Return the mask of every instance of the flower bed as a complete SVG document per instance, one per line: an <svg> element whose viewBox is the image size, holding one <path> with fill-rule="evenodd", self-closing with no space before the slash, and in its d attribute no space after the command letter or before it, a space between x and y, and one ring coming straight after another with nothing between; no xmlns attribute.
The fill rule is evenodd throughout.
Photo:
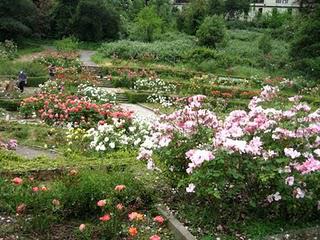
<svg viewBox="0 0 320 240"><path fill-rule="evenodd" d="M185 108L167 116L163 116L160 121L153 126L153 132L147 140L142 145L138 159L144 159L148 161L148 168L152 169L156 167L151 157L156 154L171 172L170 177L180 184L186 186L186 191L190 194L194 193L198 196L197 200L209 204L212 211L217 213L215 221L228 221L253 216L267 216L272 218L311 219L316 216L319 208L320 188L318 187L320 164L320 110L312 111L307 104L300 102L301 97L297 96L288 99L289 105L281 105L277 108L268 107L272 101L274 106L278 93L278 88L265 86L259 97L254 97L248 105L248 111L240 110L231 111L225 118L220 119L203 105L204 96L193 97ZM283 102L282 98L277 102Z"/></svg>
<svg viewBox="0 0 320 240"><path fill-rule="evenodd" d="M6 210L8 213L15 214L21 229L19 233L28 234L50 232L53 226L59 224L63 224L64 221L72 219L79 223L77 227L73 226L67 226L70 228L68 237L74 236L78 239L99 239L103 238L112 239L148 239L152 240L167 239L172 239L171 235L165 227L165 218L159 215L154 211L149 211L152 205L151 194L144 186L129 173L125 175L119 172L107 173L100 171L84 171L80 172L73 168L66 176L50 181L42 181L31 176L27 177L15 177L10 180L6 179L0 178L0 191L2 206L2 210Z"/></svg>
<svg viewBox="0 0 320 240"><path fill-rule="evenodd" d="M109 122L114 118L129 120L131 119L131 112L126 112L121 109L110 104L98 104L82 100L76 96L67 96L63 94L41 94L41 93L23 100L20 107L20 113L26 117L36 116L40 118L50 125L65 125L70 123L74 126L81 126L86 128L92 126L93 126L102 120Z"/></svg>

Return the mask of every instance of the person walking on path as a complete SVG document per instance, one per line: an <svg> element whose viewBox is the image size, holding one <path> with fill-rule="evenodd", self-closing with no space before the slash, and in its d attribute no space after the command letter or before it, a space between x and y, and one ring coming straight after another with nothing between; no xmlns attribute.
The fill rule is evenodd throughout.
<svg viewBox="0 0 320 240"><path fill-rule="evenodd" d="M50 80L54 80L55 78L56 68L55 70L55 65L51 64L53 65L50 65L48 69L49 73L49 76Z"/></svg>
<svg viewBox="0 0 320 240"><path fill-rule="evenodd" d="M25 72L24 71L20 71L18 78L18 87L20 90L22 94L24 92L24 88L27 84L27 76Z"/></svg>

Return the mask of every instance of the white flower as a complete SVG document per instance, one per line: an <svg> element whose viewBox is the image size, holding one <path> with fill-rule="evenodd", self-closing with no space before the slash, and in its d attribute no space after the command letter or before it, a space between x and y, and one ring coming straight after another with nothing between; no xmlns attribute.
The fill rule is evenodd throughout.
<svg viewBox="0 0 320 240"><path fill-rule="evenodd" d="M194 193L195 188L196 186L192 183L191 182L188 186L187 188L186 186L186 192L190 193Z"/></svg>

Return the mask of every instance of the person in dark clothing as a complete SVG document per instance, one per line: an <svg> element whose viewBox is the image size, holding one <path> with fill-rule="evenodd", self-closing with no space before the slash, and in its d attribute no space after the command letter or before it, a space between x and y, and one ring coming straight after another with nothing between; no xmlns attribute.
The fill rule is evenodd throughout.
<svg viewBox="0 0 320 240"><path fill-rule="evenodd" d="M27 84L27 76L25 72L24 71L20 71L18 78L18 87L20 90L22 94L24 90L24 88Z"/></svg>

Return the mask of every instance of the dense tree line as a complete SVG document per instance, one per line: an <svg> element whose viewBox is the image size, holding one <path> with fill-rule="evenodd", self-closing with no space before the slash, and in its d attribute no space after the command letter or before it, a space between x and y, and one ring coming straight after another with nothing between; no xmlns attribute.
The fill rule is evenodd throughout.
<svg viewBox="0 0 320 240"><path fill-rule="evenodd" d="M81 40L88 41L114 40L121 38L150 42L158 39L164 32L178 30L197 37L200 44L210 47L215 47L224 41L225 31L226 26L225 21L229 23L237 21L245 27L249 25L255 27L261 27L273 29L274 36L284 38L291 42L290 56L296 68L319 76L320 62L319 58L320 52L320 36L319 29L320 23L319 0L297 0L300 6L300 16L293 17L289 14L281 14L274 10L270 15L259 16L253 22L240 21L236 19L246 19L250 6L250 0L191 0L181 11L173 7L171 0L13 0L0 0L0 41L7 39L18 40L22 37L59 38L73 36Z"/></svg>

